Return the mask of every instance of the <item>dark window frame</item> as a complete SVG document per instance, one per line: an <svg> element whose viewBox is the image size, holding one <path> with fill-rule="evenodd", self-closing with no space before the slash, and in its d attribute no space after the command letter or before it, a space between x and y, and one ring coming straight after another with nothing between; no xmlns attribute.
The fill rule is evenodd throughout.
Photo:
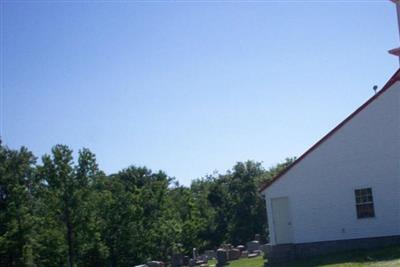
<svg viewBox="0 0 400 267"><path fill-rule="evenodd" d="M370 188L367 188L355 189L355 195L356 205L357 217L358 219L373 218L375 217L374 203L373 196L372 188L368 187Z"/></svg>

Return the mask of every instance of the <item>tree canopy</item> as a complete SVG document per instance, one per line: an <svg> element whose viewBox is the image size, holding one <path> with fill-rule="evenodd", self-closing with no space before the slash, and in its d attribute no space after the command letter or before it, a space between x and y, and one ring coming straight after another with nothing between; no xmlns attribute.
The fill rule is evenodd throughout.
<svg viewBox="0 0 400 267"><path fill-rule="evenodd" d="M169 261L173 253L180 252L189 254L194 247L199 250L214 249L223 243L242 244L254 238L255 234L259 234L265 241L268 237L265 202L258 193L260 184L272 178L294 160L290 158L266 171L259 162L249 161L236 163L232 169L223 174L215 174L194 180L189 187L179 185L177 181L162 171L154 172L146 167L130 166L114 174L107 175L99 169L95 155L87 149L81 149L75 162L73 156L73 151L66 145L57 145L52 148L51 153L43 156L40 161L25 147L15 150L0 144L0 266L64 266L68 267L83 266L131 266L153 259Z"/></svg>

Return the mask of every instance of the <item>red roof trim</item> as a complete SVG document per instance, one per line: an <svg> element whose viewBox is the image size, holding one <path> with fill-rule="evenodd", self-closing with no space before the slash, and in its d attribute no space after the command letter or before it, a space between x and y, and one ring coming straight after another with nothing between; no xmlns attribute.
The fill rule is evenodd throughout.
<svg viewBox="0 0 400 267"><path fill-rule="evenodd" d="M292 168L305 158L309 154L325 141L337 131L341 128L349 121L376 99L391 87L395 82L400 80L400 68L389 80L381 90L368 100L350 115L343 121L327 134L310 148L304 153L301 156L285 169L272 179L264 184L259 190L259 192L262 192L285 174Z"/></svg>

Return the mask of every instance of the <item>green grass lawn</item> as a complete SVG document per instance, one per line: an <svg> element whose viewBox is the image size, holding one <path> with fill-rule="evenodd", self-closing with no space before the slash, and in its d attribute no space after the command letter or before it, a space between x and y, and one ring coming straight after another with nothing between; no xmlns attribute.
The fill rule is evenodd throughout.
<svg viewBox="0 0 400 267"><path fill-rule="evenodd" d="M226 267L262 267L264 263L264 261L262 257L257 257L255 258L248 259L248 258L232 261L228 263L230 264L226 265ZM216 265L216 261L214 259L213 261L209 261L209 266L214 265Z"/></svg>
<svg viewBox="0 0 400 267"><path fill-rule="evenodd" d="M337 254L327 256L323 256L305 260L300 260L285 264L278 264L273 266L280 267L391 267L400 266L400 246L392 247L371 251L356 251ZM261 257L250 259L243 259L231 262L226 267L263 267L264 259ZM210 265L216 263L210 261Z"/></svg>
<svg viewBox="0 0 400 267"><path fill-rule="evenodd" d="M227 264L227 267L245 267L243 266L250 267L261 267L264 265L264 261L262 257L255 257L257 258L243 259L239 260L230 262L228 266Z"/></svg>
<svg viewBox="0 0 400 267"><path fill-rule="evenodd" d="M400 247L398 246L396 247L392 247L371 251L355 251L337 254L333 255L325 256L318 257L306 260L297 261L292 263L275 265L278 267L368 267L385 267L400 266Z"/></svg>

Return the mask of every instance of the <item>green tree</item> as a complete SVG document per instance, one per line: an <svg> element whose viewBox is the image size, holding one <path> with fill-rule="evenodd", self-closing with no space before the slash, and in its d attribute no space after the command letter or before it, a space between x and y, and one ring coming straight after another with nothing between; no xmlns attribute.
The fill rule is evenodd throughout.
<svg viewBox="0 0 400 267"><path fill-rule="evenodd" d="M79 150L78 164L74 165L73 161L72 150L64 145L56 145L52 150L51 155L46 155L42 157L43 165L38 167L38 172L42 185L41 193L38 197L39 208L42 219L40 226L41 240L42 245L40 248L44 265L48 265L52 264L48 259L59 261L59 265L63 266L65 261L55 259L66 258L66 266L71 267L76 265L83 266L94 266L98 264L107 257L108 251L104 244L100 238L99 231L100 226L97 219L99 202L96 201L98 197L94 188L94 181L104 175L98 168L94 154L87 149ZM52 226L49 229L46 225Z"/></svg>
<svg viewBox="0 0 400 267"><path fill-rule="evenodd" d="M76 185L74 196L76 205L73 208L73 223L75 230L75 236L77 264L80 266L96 266L103 265L108 256L109 251L100 235L102 225L99 216L99 208L102 204L95 188L95 183L100 179L106 176L105 174L99 170L95 155L89 149L83 149L79 152L78 163L75 167Z"/></svg>
<svg viewBox="0 0 400 267"><path fill-rule="evenodd" d="M242 244L254 238L255 234L264 234L265 230L265 225L266 219L265 214L264 203L258 193L258 189L256 185L256 179L264 174L265 171L260 163L251 161L243 162L240 162L235 165L229 179L228 189L230 194L229 198L231 219L228 226L229 241L235 244Z"/></svg>
<svg viewBox="0 0 400 267"><path fill-rule="evenodd" d="M274 178L288 167L296 160L296 157L289 157L291 158L287 158L282 162L277 164L271 167L262 175L258 177L257 177L256 181L257 187L259 187L263 185L265 183L269 181Z"/></svg>
<svg viewBox="0 0 400 267"><path fill-rule="evenodd" d="M127 266L136 264L151 259L167 259L168 255L168 250L173 242L175 234L176 222L171 214L171 210L167 210L167 198L169 190L170 178L162 172L154 173L146 168L132 166L108 177L99 182L97 186L102 204L100 208L100 216L103 220L102 237L105 241L110 253L109 258L109 262L111 266Z"/></svg>
<svg viewBox="0 0 400 267"><path fill-rule="evenodd" d="M0 265L5 266L28 266L33 263L34 257L32 249L35 241L33 230L35 220L33 212L33 204L32 194L35 189L36 183L34 176L34 165L36 160L32 153L23 146L19 151L10 149L0 144Z"/></svg>
<svg viewBox="0 0 400 267"><path fill-rule="evenodd" d="M210 248L215 248L225 242L240 244L252 239L256 233L266 237L265 203L257 191L260 185L274 177L295 160L288 158L285 162L265 170L260 163L252 161L239 162L228 172L220 175L216 174L193 181L190 187L181 186L162 171L154 172L147 168L131 166L115 174L107 176L99 169L95 155L86 148L79 151L76 164L74 163L72 150L64 145L57 145L52 149L51 154L42 156L42 164L37 167L35 156L25 148L18 150L12 150L0 144L0 266L65 266L70 267L81 266L85 267L104 266L131 266L153 259L169 261L172 254L178 251L190 255L193 246L201 251Z"/></svg>
<svg viewBox="0 0 400 267"><path fill-rule="evenodd" d="M74 266L75 255L74 246L74 239L73 210L77 203L76 204L75 192L77 188L77 182L75 178L73 164L72 150L64 145L56 145L52 150L52 155L44 155L42 158L43 164L40 168L41 179L46 186L48 191L46 195L48 203L48 209L57 219L54 226L59 222L65 230L66 247L67 249L66 253L67 257L66 261L68 267Z"/></svg>

